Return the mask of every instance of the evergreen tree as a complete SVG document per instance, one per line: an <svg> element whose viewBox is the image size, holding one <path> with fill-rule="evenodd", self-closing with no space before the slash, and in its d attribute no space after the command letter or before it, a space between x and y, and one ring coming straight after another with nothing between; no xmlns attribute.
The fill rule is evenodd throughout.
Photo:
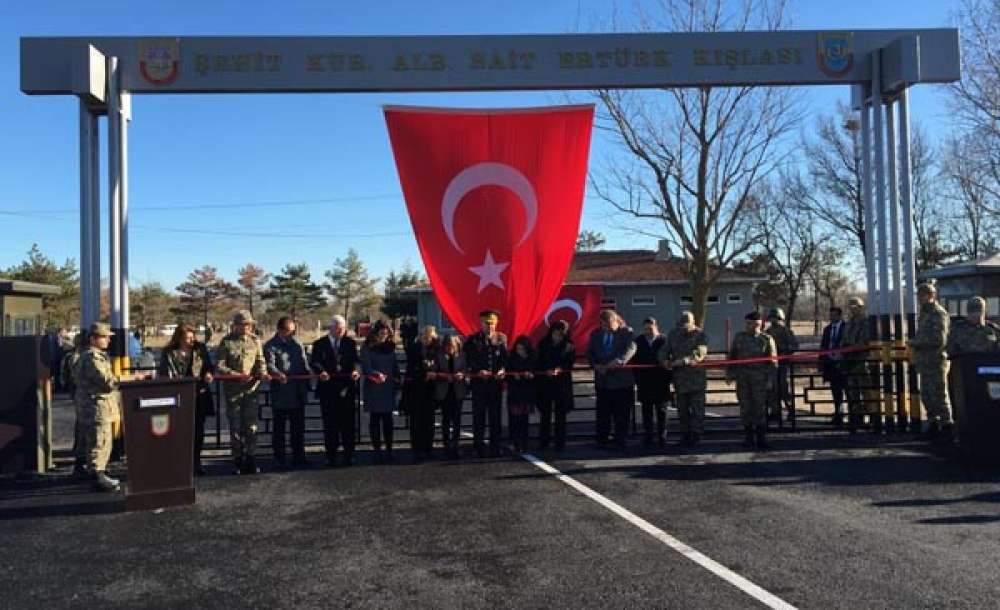
<svg viewBox="0 0 1000 610"><path fill-rule="evenodd" d="M152 330L153 332L170 318L171 312L177 310L179 302L177 297L167 292L159 282L147 282L136 287L130 294L130 316L133 325L145 336Z"/></svg>
<svg viewBox="0 0 1000 610"><path fill-rule="evenodd" d="M337 259L332 269L327 271L325 275L329 281L326 285L327 293L334 298L343 310L343 316L349 320L352 309L357 314L369 313L378 307L381 298L375 287L379 278L370 278L366 269L357 252L353 248L348 250L347 257Z"/></svg>
<svg viewBox="0 0 1000 610"><path fill-rule="evenodd" d="M287 315L297 321L300 313L318 310L326 305L322 288L311 280L311 276L306 263L296 265L288 264L280 272L272 277L269 291L265 294L267 299L271 300L270 311Z"/></svg>
<svg viewBox="0 0 1000 610"><path fill-rule="evenodd" d="M69 326L79 321L79 279L75 259L67 259L63 265L58 265L41 251L37 244L33 244L23 262L6 270L0 270L0 276L8 279L56 286L61 290L59 295L42 295L44 326Z"/></svg>
<svg viewBox="0 0 1000 610"><path fill-rule="evenodd" d="M593 231L586 230L579 233L576 244L575 251L580 252L590 252L598 250L606 244L606 239L601 233Z"/></svg>
<svg viewBox="0 0 1000 610"><path fill-rule="evenodd" d="M267 287L271 277L265 270L249 263L238 270L239 277L237 281L238 287L238 293L245 306L252 314L256 314L260 306L261 295L266 292Z"/></svg>
<svg viewBox="0 0 1000 610"><path fill-rule="evenodd" d="M226 302L236 290L235 286L220 277L216 268L210 265L206 265L189 273L186 281L176 287L179 294L179 305L174 312L193 320L199 320L207 329L210 325L210 319L218 310L222 304Z"/></svg>
<svg viewBox="0 0 1000 610"><path fill-rule="evenodd" d="M403 293L405 289L414 287L426 282L426 278L418 271L407 264L398 272L391 270L385 280L383 302L381 308L382 313L392 320L396 320L404 316L417 316L417 296L412 293Z"/></svg>

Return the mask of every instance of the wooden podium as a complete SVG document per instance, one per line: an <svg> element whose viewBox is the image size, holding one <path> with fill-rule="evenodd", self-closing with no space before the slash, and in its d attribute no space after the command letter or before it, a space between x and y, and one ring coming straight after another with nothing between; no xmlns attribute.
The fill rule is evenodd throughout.
<svg viewBox="0 0 1000 610"><path fill-rule="evenodd" d="M126 510L145 510L168 506L193 504L195 500L193 473L193 447L196 380L156 379L124 382L120 386L124 422L127 471Z"/></svg>

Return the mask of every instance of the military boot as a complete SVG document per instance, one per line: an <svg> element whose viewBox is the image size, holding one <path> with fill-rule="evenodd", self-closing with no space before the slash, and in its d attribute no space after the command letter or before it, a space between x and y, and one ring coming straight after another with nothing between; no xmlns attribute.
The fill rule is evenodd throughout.
<svg viewBox="0 0 1000 610"><path fill-rule="evenodd" d="M921 437L925 440L932 441L936 440L939 436L941 432L940 424L937 420L933 420L929 422L927 429Z"/></svg>
<svg viewBox="0 0 1000 610"><path fill-rule="evenodd" d="M89 474L85 466L81 463L75 464L71 475L73 479L78 481L87 479Z"/></svg>
<svg viewBox="0 0 1000 610"><path fill-rule="evenodd" d="M249 457L244 460L241 466L240 470L240 474L246 474L253 475L258 474L261 472L259 467L257 466L254 457Z"/></svg>
<svg viewBox="0 0 1000 610"><path fill-rule="evenodd" d="M951 444L954 440L954 427L952 423L946 423L941 425L939 434L934 441L935 443L945 445Z"/></svg>
<svg viewBox="0 0 1000 610"><path fill-rule="evenodd" d="M744 447L749 448L754 447L755 440L752 426L748 425L744 427L745 437L743 444Z"/></svg>
<svg viewBox="0 0 1000 610"><path fill-rule="evenodd" d="M110 492L116 492L120 490L120 481L110 477L103 471L99 471L95 473L94 482L94 486L97 491Z"/></svg>

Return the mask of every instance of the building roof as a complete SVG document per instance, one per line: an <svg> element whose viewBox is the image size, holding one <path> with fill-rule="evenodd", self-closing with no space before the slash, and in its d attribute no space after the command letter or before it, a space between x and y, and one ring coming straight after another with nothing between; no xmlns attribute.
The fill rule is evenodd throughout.
<svg viewBox="0 0 1000 610"><path fill-rule="evenodd" d="M990 256L974 260L950 265L927 271L920 273L921 277L928 278L943 278L974 275L983 275L996 274L1000 273L1000 253Z"/></svg>
<svg viewBox="0 0 1000 610"><path fill-rule="evenodd" d="M686 274L687 261L681 258L665 256L657 251L645 250L611 250L609 251L577 252L566 280L566 284L600 284L604 285L659 284L685 284L690 282ZM729 269L725 269L717 281L725 283L740 282L763 282L769 279L764 276L758 276Z"/></svg>
<svg viewBox="0 0 1000 610"><path fill-rule="evenodd" d="M684 285L689 283L686 273L686 260L681 258L665 256L662 252L650 250L606 250L589 252L576 252L564 284L583 285L591 284L604 286L659 285ZM756 283L769 281L766 276L759 276L730 269L725 269L717 281L721 283ZM431 290L428 284L410 289L408 291L419 292Z"/></svg>
<svg viewBox="0 0 1000 610"><path fill-rule="evenodd" d="M5 294L14 294L18 293L22 294L43 295L58 295L62 292L59 287L51 285L0 278L0 293Z"/></svg>

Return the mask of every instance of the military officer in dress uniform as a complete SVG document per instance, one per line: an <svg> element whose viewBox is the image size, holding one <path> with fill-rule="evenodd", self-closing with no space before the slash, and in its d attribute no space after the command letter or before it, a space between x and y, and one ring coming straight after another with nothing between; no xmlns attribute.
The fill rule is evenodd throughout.
<svg viewBox="0 0 1000 610"><path fill-rule="evenodd" d="M101 491L117 491L120 487L119 480L107 476L106 471L113 441L113 425L120 420L118 388L121 378L114 374L111 362L106 353L113 333L106 323L93 323L89 330L89 347L82 355L80 361L77 394L81 403L81 413L83 417L89 470L93 477L95 488Z"/></svg>
<svg viewBox="0 0 1000 610"><path fill-rule="evenodd" d="M932 283L919 284L917 293L920 307L915 336L908 341L913 363L919 376L921 399L927 412L929 425L926 435L928 439L937 439L950 440L953 430L951 411L946 382L949 366L945 349L948 339L950 320L947 312L937 301L937 289Z"/></svg>
<svg viewBox="0 0 1000 610"><path fill-rule="evenodd" d="M769 311L768 318L769 326L765 332L773 338L779 356L791 355L799 346L796 336L786 323L785 315L781 307L774 307ZM776 380L773 388L769 393L768 404L771 417L780 421L782 406L790 412L793 408L789 366L786 362L779 361L776 373Z"/></svg>
<svg viewBox="0 0 1000 610"><path fill-rule="evenodd" d="M487 421L490 429L489 453L494 456L500 455L502 387L508 353L506 336L498 331L499 313L493 310L487 310L480 313L481 330L468 338L463 347L468 372L472 375L474 448L481 458L487 454L484 443Z"/></svg>
<svg viewBox="0 0 1000 610"><path fill-rule="evenodd" d="M703 330L695 325L695 319L692 312L686 311L681 314L675 327L669 331L665 343L660 349L658 359L664 368L673 371L673 380L683 445L692 447L698 443L703 432L703 424L705 409L705 394L707 385L705 368L693 366L704 360L708 352L708 340Z"/></svg>
<svg viewBox="0 0 1000 610"><path fill-rule="evenodd" d="M734 360L768 358L772 360L763 362L733 365L727 369L726 378L728 382L736 381L736 390L740 408L740 415L745 433L745 446L766 449L766 418L768 392L772 390L775 379L777 349L773 337L762 332L761 315L754 310L745 316L745 330L738 333L734 338L727 359Z"/></svg>
<svg viewBox="0 0 1000 610"><path fill-rule="evenodd" d="M255 461L256 439L258 427L258 409L257 390L261 381L268 378L260 340L253 332L254 321L251 312L242 309L233 317L232 330L220 342L217 354L216 373L221 376L241 376L239 380L226 380L223 384L235 469L238 474L253 474L260 473Z"/></svg>

